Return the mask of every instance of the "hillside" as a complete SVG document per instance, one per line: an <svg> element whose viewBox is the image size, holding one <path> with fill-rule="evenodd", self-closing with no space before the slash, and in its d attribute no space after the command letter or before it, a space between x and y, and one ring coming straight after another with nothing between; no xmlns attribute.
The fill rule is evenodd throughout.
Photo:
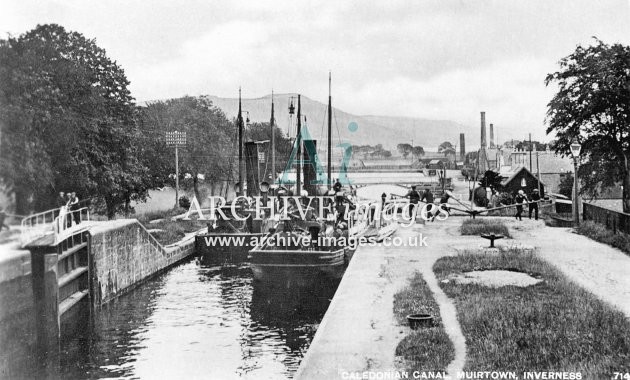
<svg viewBox="0 0 630 380"><path fill-rule="evenodd" d="M341 141L345 141L355 145L372 145L381 144L394 153L397 143L411 143L412 138L414 145L421 145L427 150L436 150L440 143L447 140L455 144L459 144L459 133L466 133L467 139L467 145L479 145L472 142L472 136L477 137L479 129L444 120L432 120L417 118L382 116L363 116L353 115L333 107L333 141L336 145ZM326 113L327 105L302 95L301 99L302 113L306 118L310 133L313 138L321 141L326 132ZM248 99L242 99L242 111L248 111L251 122L267 122L270 118L271 94L262 98ZM296 94L274 94L276 123L286 133L289 127L289 116L288 109L289 99ZM224 111L229 118L236 117L238 110L238 99L209 96L213 103ZM347 127L352 120L360 126L356 132L350 132ZM293 102L297 108L297 99ZM291 134L295 134L294 129Z"/></svg>

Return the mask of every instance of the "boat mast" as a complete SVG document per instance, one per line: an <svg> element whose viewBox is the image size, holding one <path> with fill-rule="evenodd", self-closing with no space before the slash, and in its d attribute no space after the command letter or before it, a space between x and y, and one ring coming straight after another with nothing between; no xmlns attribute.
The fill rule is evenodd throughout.
<svg viewBox="0 0 630 380"><path fill-rule="evenodd" d="M302 172L301 168L302 162L302 151L301 147L302 143L301 138L302 140L301 131L301 98L298 93L297 99L298 103L297 108L297 131L296 138L297 150L296 154L297 160L296 183L296 196L301 196L301 176Z"/></svg>
<svg viewBox="0 0 630 380"><path fill-rule="evenodd" d="M274 110L273 91L272 89L271 116L270 122L271 132L271 150L272 170L271 168L272 174L272 184L275 183L276 178L275 155L276 154L275 149L275 123Z"/></svg>
<svg viewBox="0 0 630 380"><path fill-rule="evenodd" d="M332 116L331 93L331 74L329 70L329 86L328 109L328 133L327 156L327 175L328 189L331 190L332 178L332 142L331 138L332 132Z"/></svg>
<svg viewBox="0 0 630 380"><path fill-rule="evenodd" d="M241 89L239 86L239 106L237 119L238 129L238 134L239 156L239 162L238 177L240 188L237 196L244 194L244 187L245 179L244 181L243 156L243 123L241 103Z"/></svg>

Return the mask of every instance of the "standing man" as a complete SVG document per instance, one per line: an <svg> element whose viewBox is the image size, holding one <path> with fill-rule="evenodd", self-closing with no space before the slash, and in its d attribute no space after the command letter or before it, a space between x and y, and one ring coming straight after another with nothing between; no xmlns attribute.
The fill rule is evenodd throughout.
<svg viewBox="0 0 630 380"><path fill-rule="evenodd" d="M76 194L77 193L72 191L69 206L70 211L71 209L72 215L73 220L74 218L74 223L78 225L80 222L80 212L78 212L79 206L79 200Z"/></svg>
<svg viewBox="0 0 630 380"><path fill-rule="evenodd" d="M527 198L523 190L519 190L516 196L515 197L516 209L517 211L515 217L517 220L522 221L523 203L527 202Z"/></svg>
<svg viewBox="0 0 630 380"><path fill-rule="evenodd" d="M538 220L539 208L539 202L541 199L538 189L534 189L532 194L531 197L531 203L529 203L529 219L533 218L532 217L532 211L534 211L535 216L535 220Z"/></svg>
<svg viewBox="0 0 630 380"><path fill-rule="evenodd" d="M420 200L420 195L416 190L416 186L412 185L410 190L405 196L405 197L410 199L410 205L408 211L408 215L410 219L410 221L413 217L414 219L415 211Z"/></svg>
<svg viewBox="0 0 630 380"><path fill-rule="evenodd" d="M430 188L426 188L422 195L421 201L426 202L427 204L427 220L433 216L432 211L433 207L434 197L431 191L430 192Z"/></svg>

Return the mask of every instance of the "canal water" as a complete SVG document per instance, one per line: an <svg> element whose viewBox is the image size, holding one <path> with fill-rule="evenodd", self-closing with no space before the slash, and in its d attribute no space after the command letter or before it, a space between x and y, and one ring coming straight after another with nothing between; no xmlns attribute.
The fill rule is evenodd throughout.
<svg viewBox="0 0 630 380"><path fill-rule="evenodd" d="M76 328L79 333L72 339L64 339L62 344L60 378L107 378L264 379L292 378L297 369L332 298L340 280L326 277L316 277L305 283L302 279L283 278L270 283L254 281L249 265L245 262L203 267L190 260L146 282L80 323Z"/></svg>

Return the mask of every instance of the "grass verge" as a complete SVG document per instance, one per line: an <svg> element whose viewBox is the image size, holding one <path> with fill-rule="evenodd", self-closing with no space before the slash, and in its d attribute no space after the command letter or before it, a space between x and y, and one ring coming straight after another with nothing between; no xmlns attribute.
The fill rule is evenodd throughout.
<svg viewBox="0 0 630 380"><path fill-rule="evenodd" d="M506 237L511 237L508 228L502 221L494 219L465 219L460 228L461 235L479 235L483 233L494 234L500 234Z"/></svg>
<svg viewBox="0 0 630 380"><path fill-rule="evenodd" d="M166 210L151 211L138 215L137 218L140 222L146 225L149 222L153 220L164 219L169 219L174 216L182 214L187 211L183 209L178 207L177 208L173 208Z"/></svg>
<svg viewBox="0 0 630 380"><path fill-rule="evenodd" d="M582 288L569 281L557 270L531 253L509 251L496 255L463 254L458 256L442 258L436 262L433 268L445 293L455 299L459 321L467 342L467 355L466 370L479 371L580 371L583 378L611 377L614 372L630 372L630 323L623 313L613 309ZM484 270L501 269L521 271L543 279L541 283L526 288L511 286L492 288L474 284L463 285L452 282L442 283L450 275L475 270Z"/></svg>
<svg viewBox="0 0 630 380"><path fill-rule="evenodd" d="M194 232L207 227L206 221L190 220L171 220L171 217L181 214L182 210L178 208L169 210L149 212L142 215L139 220L148 230L157 230L151 233L161 244L166 245L175 243L181 240L187 233ZM154 223L149 222L153 220L160 220Z"/></svg>
<svg viewBox="0 0 630 380"><path fill-rule="evenodd" d="M404 358L406 369L409 373L416 371L444 371L454 357L454 348L451 341L445 331L439 313L439 308L428 286L420 274L416 272L409 285L394 296L394 314L399 324L407 324L406 315L417 313L426 313L434 316L434 326L429 328L422 328L414 330L399 343L396 349L396 355Z"/></svg>
<svg viewBox="0 0 630 380"><path fill-rule="evenodd" d="M625 254L630 254L630 236L621 232L615 233L604 226L604 225L590 221L582 221L577 229L578 233L597 241L622 250Z"/></svg>

